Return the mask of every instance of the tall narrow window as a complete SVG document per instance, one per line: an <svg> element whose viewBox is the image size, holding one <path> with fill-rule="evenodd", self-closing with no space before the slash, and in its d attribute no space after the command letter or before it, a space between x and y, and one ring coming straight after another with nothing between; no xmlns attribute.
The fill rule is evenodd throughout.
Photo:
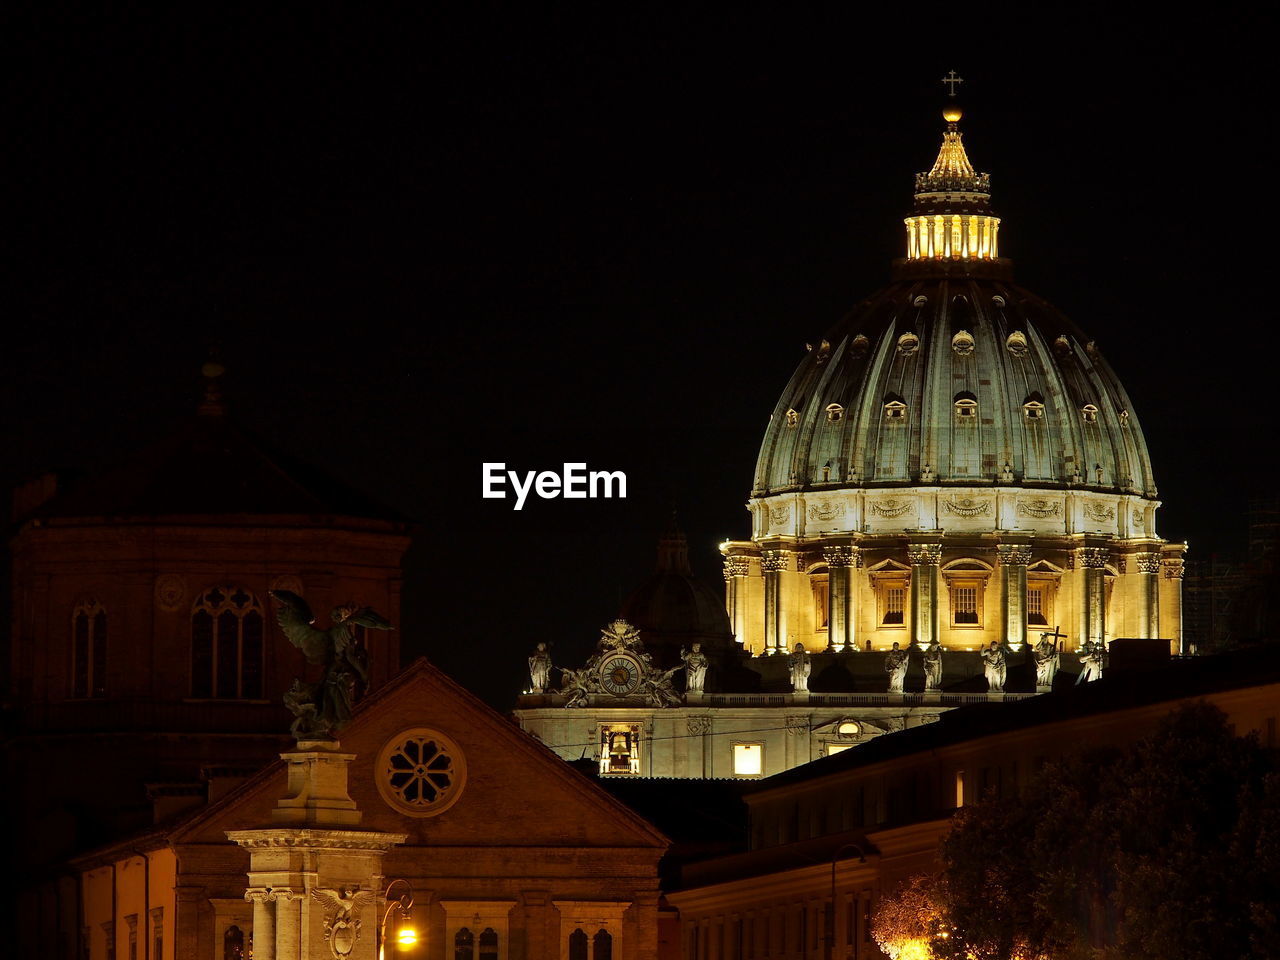
<svg viewBox="0 0 1280 960"><path fill-rule="evenodd" d="M816 631L828 628L829 608L829 579L828 574L824 568L819 572L810 574L809 578L813 602L814 622Z"/></svg>
<svg viewBox="0 0 1280 960"><path fill-rule="evenodd" d="M468 927L462 927L454 937L454 960L474 960L474 935Z"/></svg>
<svg viewBox="0 0 1280 960"><path fill-rule="evenodd" d="M588 937L579 927L568 936L568 948L569 960L588 960ZM697 929L695 925L695 938Z"/></svg>
<svg viewBox="0 0 1280 960"><path fill-rule="evenodd" d="M258 699L264 695L264 623L261 605L255 596L239 587L219 586L206 591L196 600L192 615L192 665L191 696L198 698L239 699Z"/></svg>
<svg viewBox="0 0 1280 960"><path fill-rule="evenodd" d="M107 620L105 610L99 601L92 599L82 601L74 607L72 629L73 663L72 696L76 698L106 697L107 657Z"/></svg>
<svg viewBox="0 0 1280 960"><path fill-rule="evenodd" d="M593 938L592 953L592 960L612 960L612 952L613 938L606 929L599 929Z"/></svg>
<svg viewBox="0 0 1280 960"><path fill-rule="evenodd" d="M498 934L490 927L486 927L479 937L479 960L498 960L499 954L499 943Z"/></svg>
<svg viewBox="0 0 1280 960"><path fill-rule="evenodd" d="M906 588L901 585L891 585L885 587L882 592L883 611L881 621L885 625L901 625L903 621L905 602Z"/></svg>
<svg viewBox="0 0 1280 960"><path fill-rule="evenodd" d="M1046 593L1048 587L1044 584L1029 584L1027 591L1027 615L1028 623L1034 625L1047 625Z"/></svg>
<svg viewBox="0 0 1280 960"><path fill-rule="evenodd" d="M953 590L954 622L958 624L978 624L977 599L977 588L973 586L958 586Z"/></svg>

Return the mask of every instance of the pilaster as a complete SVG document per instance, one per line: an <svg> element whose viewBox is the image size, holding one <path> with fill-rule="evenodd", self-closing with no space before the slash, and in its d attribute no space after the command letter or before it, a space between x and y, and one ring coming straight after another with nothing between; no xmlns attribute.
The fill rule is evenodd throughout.
<svg viewBox="0 0 1280 960"><path fill-rule="evenodd" d="M1027 568L1031 561L1030 544L1023 542L1010 542L997 545L997 552L1000 569L1003 615L1003 640L1015 653L1023 648L1027 640L1026 596L1027 592Z"/></svg>
<svg viewBox="0 0 1280 960"><path fill-rule="evenodd" d="M861 560L857 546L833 545L823 548L823 557L828 567L828 650L857 651L857 615L854 573Z"/></svg>
<svg viewBox="0 0 1280 960"><path fill-rule="evenodd" d="M908 547L908 559L912 569L910 590L913 616L912 629L912 642L921 647L930 645L935 638L939 638L939 568L941 560L941 545L937 543L911 543Z"/></svg>

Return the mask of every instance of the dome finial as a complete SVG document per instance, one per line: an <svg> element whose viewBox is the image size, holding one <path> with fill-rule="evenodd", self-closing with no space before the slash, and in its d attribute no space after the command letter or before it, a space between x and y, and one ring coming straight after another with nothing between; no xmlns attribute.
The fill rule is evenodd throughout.
<svg viewBox="0 0 1280 960"><path fill-rule="evenodd" d="M965 81L954 70L950 70L947 76L940 81L948 87L948 95L953 99L943 108L943 117L948 123L953 125L961 119L963 112L954 99L956 95L956 87Z"/></svg>

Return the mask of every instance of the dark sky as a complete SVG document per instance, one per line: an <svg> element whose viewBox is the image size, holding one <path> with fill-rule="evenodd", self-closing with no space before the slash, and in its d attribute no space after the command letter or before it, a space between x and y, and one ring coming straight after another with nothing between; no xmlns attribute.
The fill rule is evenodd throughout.
<svg viewBox="0 0 1280 960"><path fill-rule="evenodd" d="M250 429L423 522L407 563L404 638L500 707L520 688L525 649L548 638L571 660L652 565L654 539L673 505L689 534L695 569L719 590L718 541L748 534L745 508L757 445L776 398L809 342L887 279L889 259L901 255L913 173L931 165L941 135L942 74L961 73L965 140L976 166L991 171L1003 253L1015 259L1018 281L1053 302L1095 337L1128 388L1146 430L1163 501L1161 532L1192 541L1193 558L1234 549L1242 535L1245 492L1274 492L1274 329L1268 233L1273 88L1267 25L1236 16L1175 22L1125 16L1013 20L910 9L910 19L870 21L865 4L745 13L588 8L538 16L487 5L451 19L371 20L365 8L319 3L303 11L72 14L33 9L9 15L12 93L7 260L16 269L0 396L8 430L5 485L54 466L102 467L163 432L192 411L207 345L219 344L234 415ZM483 460L540 470L571 460L628 472L627 501L532 501L521 513L479 496Z"/></svg>

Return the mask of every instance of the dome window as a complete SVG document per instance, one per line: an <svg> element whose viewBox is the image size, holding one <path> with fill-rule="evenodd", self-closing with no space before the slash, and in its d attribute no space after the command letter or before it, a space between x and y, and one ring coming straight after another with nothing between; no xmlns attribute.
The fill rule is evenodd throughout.
<svg viewBox="0 0 1280 960"><path fill-rule="evenodd" d="M869 348L869 340L864 334L857 334L851 342L851 352L855 358L860 358L865 355Z"/></svg>
<svg viewBox="0 0 1280 960"><path fill-rule="evenodd" d="M967 330L960 330L954 336L952 342L953 349L956 354L962 356L968 356L974 351L975 343L973 336Z"/></svg>
<svg viewBox="0 0 1280 960"><path fill-rule="evenodd" d="M1072 351L1069 339L1064 335L1059 335L1054 342L1054 350L1061 356L1066 356L1070 355Z"/></svg>
<svg viewBox="0 0 1280 960"><path fill-rule="evenodd" d="M1086 423L1097 423L1098 409L1095 405L1090 403L1084 405L1081 409L1082 420Z"/></svg>
<svg viewBox="0 0 1280 960"><path fill-rule="evenodd" d="M913 305L918 308L925 306L928 302L928 296L920 295L914 298Z"/></svg>
<svg viewBox="0 0 1280 960"><path fill-rule="evenodd" d="M994 295L992 298L992 303L997 307L1004 307L1006 303L1005 299L999 295Z"/></svg>
<svg viewBox="0 0 1280 960"><path fill-rule="evenodd" d="M1027 339L1024 333L1020 331L1015 331L1009 335L1006 341L1006 346L1010 354L1016 357L1022 357L1026 356L1028 349Z"/></svg>
<svg viewBox="0 0 1280 960"><path fill-rule="evenodd" d="M798 423L799 415L797 411L793 409L788 409L785 414L786 424L789 427L795 427Z"/></svg>
<svg viewBox="0 0 1280 960"><path fill-rule="evenodd" d="M966 391L957 394L954 400L955 417L965 419L977 417L977 401L973 394Z"/></svg>
<svg viewBox="0 0 1280 960"><path fill-rule="evenodd" d="M897 348L900 355L907 356L915 353L919 347L919 338L913 333L909 332L904 334L899 338Z"/></svg>
<svg viewBox="0 0 1280 960"><path fill-rule="evenodd" d="M1024 413L1027 420L1039 420L1043 418L1045 409L1043 398L1038 392L1034 392L1028 396L1023 405Z"/></svg>
<svg viewBox="0 0 1280 960"><path fill-rule="evenodd" d="M884 406L885 420L900 420L905 418L906 410L906 405L897 394L891 394L885 397Z"/></svg>
<svg viewBox="0 0 1280 960"><path fill-rule="evenodd" d="M832 403L825 408L828 422L835 423L843 419L844 413L844 409L840 404Z"/></svg>

